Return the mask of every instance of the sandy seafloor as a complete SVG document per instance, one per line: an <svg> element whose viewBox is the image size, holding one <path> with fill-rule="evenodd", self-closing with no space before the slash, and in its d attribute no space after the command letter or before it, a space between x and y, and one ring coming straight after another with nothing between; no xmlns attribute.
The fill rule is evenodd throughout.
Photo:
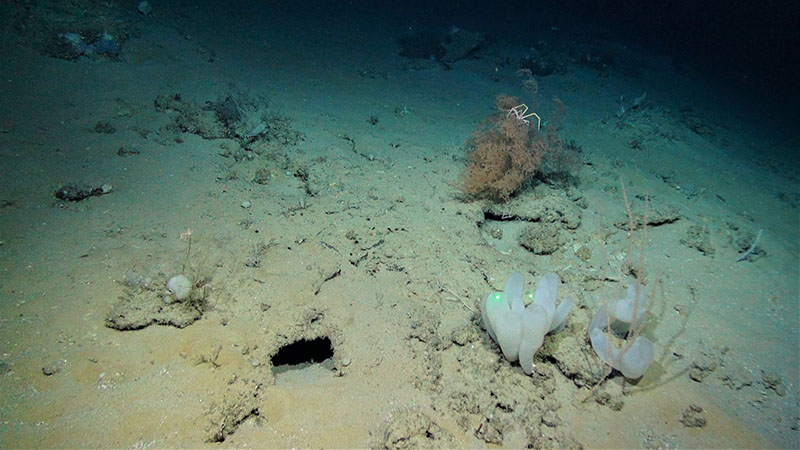
<svg viewBox="0 0 800 450"><path fill-rule="evenodd" d="M539 80L543 116L552 97L560 97L568 111L560 137L582 147L584 164L569 185L539 182L525 187L507 205L467 199L458 191L468 137L493 110L497 93L526 97L513 65L498 64L519 42L503 41L444 70L436 65L415 64L397 55L397 40L408 28L391 17L275 11L272 22L244 11L206 10L188 6L130 16L138 31L125 41L120 60L67 61L42 55L26 44L9 22L3 25L0 116L0 447L484 447L488 446L681 447L798 447L798 197L797 140L778 133L769 115L734 92L663 57L628 46L619 50L637 69L599 71L579 64ZM644 332L655 344L655 361L641 381L624 386L618 372L602 384L603 399L583 401L589 392L566 361L591 360L585 330L596 308L632 282L619 274L627 247L626 216L619 180L624 181L634 211L660 218L632 239L645 248L645 279L659 280L652 315ZM555 271L578 304L561 333L547 337L533 377L506 361L481 327L476 305L487 292L500 289L513 271L522 271L531 290L542 273ZM201 105L232 93L269 98L269 110L289 119L300 140L270 148L283 157L231 158L235 140L163 134L173 115L153 107L158 95L174 95ZM106 327L106 318L119 298L164 294L166 279L181 272L204 285L203 317L183 328L157 324L126 332ZM332 359L274 372L271 360L281 346L302 339L330 339ZM551 214L569 216L570 227L558 230L561 245L551 254L533 254L514 239L528 225L547 221ZM110 184L112 192L73 203L54 199L54 191L66 183ZM620 96L632 100L647 91L644 106L618 117ZM763 230L754 257L736 262L758 231ZM270 171L263 184L252 181L259 167ZM96 132L99 120L116 128L114 133ZM191 255L181 234L191 229ZM692 404L703 410L681 420Z"/></svg>

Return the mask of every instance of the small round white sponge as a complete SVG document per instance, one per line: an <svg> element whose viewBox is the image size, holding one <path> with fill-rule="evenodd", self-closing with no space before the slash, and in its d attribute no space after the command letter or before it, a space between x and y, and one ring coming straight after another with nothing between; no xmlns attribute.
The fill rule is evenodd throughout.
<svg viewBox="0 0 800 450"><path fill-rule="evenodd" d="M192 283L188 278L181 274L174 276L168 280L167 284L167 288L171 291L177 300L182 300L188 297L191 291L192 287Z"/></svg>

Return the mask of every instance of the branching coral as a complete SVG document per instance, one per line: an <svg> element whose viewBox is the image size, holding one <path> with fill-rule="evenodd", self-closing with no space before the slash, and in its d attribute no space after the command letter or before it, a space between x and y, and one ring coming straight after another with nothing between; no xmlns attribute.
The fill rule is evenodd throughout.
<svg viewBox="0 0 800 450"><path fill-rule="evenodd" d="M475 133L467 144L469 149L468 157L469 163L463 175L461 189L470 196L489 198L496 201L505 201L522 187L525 182L531 179L539 172L543 162L550 154L561 151L562 145L555 133L554 127L540 132L538 120L533 124L526 119L536 113L526 113L527 107L521 110L522 103L513 97L499 96L497 100L498 113L489 118L488 127Z"/></svg>

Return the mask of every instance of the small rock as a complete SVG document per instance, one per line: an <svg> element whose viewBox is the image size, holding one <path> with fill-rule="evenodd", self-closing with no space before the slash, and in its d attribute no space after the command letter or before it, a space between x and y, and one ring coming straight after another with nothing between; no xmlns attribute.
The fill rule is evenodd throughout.
<svg viewBox="0 0 800 450"><path fill-rule="evenodd" d="M98 121L95 126L94 130L98 133L105 134L112 134L116 132L116 128L108 122L104 121Z"/></svg>
<svg viewBox="0 0 800 450"><path fill-rule="evenodd" d="M721 359L719 355L712 351L703 351L692 363L689 372L689 377L694 381L699 382L703 382L706 377L711 373L717 370L718 366L721 365Z"/></svg>
<svg viewBox="0 0 800 450"><path fill-rule="evenodd" d="M58 362L53 362L46 366L42 367L42 371L44 375L49 376L53 375L60 372L61 368Z"/></svg>
<svg viewBox="0 0 800 450"><path fill-rule="evenodd" d="M591 258L592 254L591 250L587 245L583 245L575 251L575 255L585 262L589 262Z"/></svg>
<svg viewBox="0 0 800 450"><path fill-rule="evenodd" d="M249 201L243 201L240 205L241 207L245 209L249 209L251 206L251 202Z"/></svg>
<svg viewBox="0 0 800 450"><path fill-rule="evenodd" d="M273 178L272 174L268 169L264 168L259 168L261 169L256 170L255 175L253 181L258 184L265 185L269 183Z"/></svg>
<svg viewBox="0 0 800 450"><path fill-rule="evenodd" d="M782 380L775 372L769 371L764 371L762 375L762 382L764 386L775 391L779 396L784 396L786 393L785 388L782 384Z"/></svg>
<svg viewBox="0 0 800 450"><path fill-rule="evenodd" d="M349 366L351 362L351 359L348 357L344 357L342 360L342 366L345 367Z"/></svg>
<svg viewBox="0 0 800 450"><path fill-rule="evenodd" d="M541 420L544 425L551 428L557 427L560 422L554 411L548 410L542 415Z"/></svg>
<svg viewBox="0 0 800 450"><path fill-rule="evenodd" d="M152 7L149 3L148 1L141 1L138 5L138 11L143 14L146 15L150 14L152 11Z"/></svg>
<svg viewBox="0 0 800 450"><path fill-rule="evenodd" d="M683 413L680 422L685 426L691 428L697 427L700 428L705 427L706 423L706 419L702 414L703 412L703 408L697 405L691 404Z"/></svg>

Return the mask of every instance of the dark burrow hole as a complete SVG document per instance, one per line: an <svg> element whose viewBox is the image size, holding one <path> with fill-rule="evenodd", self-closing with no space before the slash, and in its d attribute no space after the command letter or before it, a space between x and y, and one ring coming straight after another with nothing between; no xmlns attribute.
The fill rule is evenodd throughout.
<svg viewBox="0 0 800 450"><path fill-rule="evenodd" d="M333 357L334 353L331 340L328 337L325 336L312 339L302 339L281 347L275 355L270 359L275 370L282 371L298 368L304 368L311 364L320 363Z"/></svg>

